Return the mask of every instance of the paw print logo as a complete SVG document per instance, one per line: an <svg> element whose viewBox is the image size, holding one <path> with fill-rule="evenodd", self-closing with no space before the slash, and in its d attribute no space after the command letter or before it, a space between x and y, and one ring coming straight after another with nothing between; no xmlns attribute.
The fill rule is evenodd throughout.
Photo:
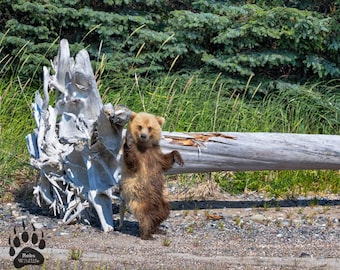
<svg viewBox="0 0 340 270"><path fill-rule="evenodd" d="M10 256L14 257L17 253L17 255L14 259L14 265L16 268L20 268L26 265L38 265L43 264L44 260L43 255L36 249L38 248L41 250L45 248L46 244L44 238L43 232L41 230L41 237L40 239L33 224L32 225L33 232L30 235L23 221L22 227L23 225L23 232L21 233L14 227L13 231L14 233L12 240L10 235L9 238L9 243L10 247L9 252ZM16 250L22 246L22 245L25 245L18 254Z"/></svg>

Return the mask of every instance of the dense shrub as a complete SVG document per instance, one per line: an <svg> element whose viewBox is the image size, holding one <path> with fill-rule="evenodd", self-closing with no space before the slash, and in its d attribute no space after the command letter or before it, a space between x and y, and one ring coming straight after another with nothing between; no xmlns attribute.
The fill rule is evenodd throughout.
<svg viewBox="0 0 340 270"><path fill-rule="evenodd" d="M107 73L113 75L118 72L142 73L147 72L151 75L156 75L158 71L179 70L192 70L202 69L206 72L222 72L224 76L235 77L247 79L251 75L265 79L282 79L298 81L314 78L330 79L340 77L340 45L339 8L334 1L295 1L291 0L263 1L232 1L206 1L202 0L190 1L172 1L150 0L146 1L118 0L87 1L73 0L62 1L58 0L49 1L1 0L0 5L0 45L2 57L12 57L25 62L25 67L20 71L27 77L32 77L32 69L47 63L57 52L59 38L68 38L73 52L86 47L94 60L99 59L105 54L105 68ZM6 61L1 61L1 70L5 70Z"/></svg>

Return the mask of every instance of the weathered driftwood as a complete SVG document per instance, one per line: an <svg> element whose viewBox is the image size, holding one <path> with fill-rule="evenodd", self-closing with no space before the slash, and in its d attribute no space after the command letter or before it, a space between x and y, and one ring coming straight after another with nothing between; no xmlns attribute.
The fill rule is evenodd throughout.
<svg viewBox="0 0 340 270"><path fill-rule="evenodd" d="M116 191L120 176L119 155L123 126L129 119L130 110L121 106L103 105L97 88L88 53L84 50L80 51L76 56L75 60L71 57L67 40L61 40L58 55L52 64L55 74L50 76L50 70L44 66L44 75L43 98L36 91L35 102L32 106L37 127L34 132L26 137L27 144L31 159L31 163L39 172L39 181L34 190L35 199L39 205L48 205L55 215L59 215L67 225L79 218L87 223L100 222L104 231L109 231L113 229L112 211L112 199L120 196ZM49 90L55 90L55 107L50 106Z"/></svg>
<svg viewBox="0 0 340 270"><path fill-rule="evenodd" d="M123 128L129 119L130 111L122 106L103 105L97 88L88 53L84 49L77 54L75 60L71 57L67 40L62 40L58 54L52 65L55 75L50 75L50 70L44 66L43 72L44 76L43 97L37 92L32 106L37 127L26 139L32 166L39 171L38 183L34 190L35 199L39 205L48 205L55 215L59 215L66 224L79 220L89 223L100 223L104 231L113 230L112 209L112 199L120 199L117 189L120 178L120 148L123 135ZM177 149L182 155L185 163L183 167L176 166L167 173L171 174L222 171L313 169L340 169L340 136L264 133L174 133L164 132L161 147L165 153ZM50 102L50 93L54 89L56 98L55 102Z"/></svg>
<svg viewBox="0 0 340 270"><path fill-rule="evenodd" d="M172 174L176 174L200 172L233 171L279 170L327 169L340 169L340 136L332 135L314 135L298 134L276 133L243 133L227 132L215 133L211 132L199 133L177 133L163 132L164 138L161 143L163 151L179 150L185 162L184 167L176 166L167 173Z"/></svg>

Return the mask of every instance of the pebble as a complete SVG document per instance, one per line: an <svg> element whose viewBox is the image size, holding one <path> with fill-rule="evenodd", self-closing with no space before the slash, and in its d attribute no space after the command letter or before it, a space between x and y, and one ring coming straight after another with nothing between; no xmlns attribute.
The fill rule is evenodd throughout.
<svg viewBox="0 0 340 270"><path fill-rule="evenodd" d="M256 222L262 222L266 220L266 217L264 215L260 214L256 214L252 216L251 215L251 220L252 220Z"/></svg>
<svg viewBox="0 0 340 270"><path fill-rule="evenodd" d="M302 258L311 258L312 256L310 254L303 252L302 252L299 257Z"/></svg>
<svg viewBox="0 0 340 270"><path fill-rule="evenodd" d="M61 236L65 236L71 234L68 232L59 232L58 235Z"/></svg>
<svg viewBox="0 0 340 270"><path fill-rule="evenodd" d="M17 215L16 220L20 221L25 220L29 217L27 215L21 215L23 216L18 216Z"/></svg>
<svg viewBox="0 0 340 270"><path fill-rule="evenodd" d="M33 226L37 229L42 229L44 226L42 223L36 222L32 222Z"/></svg>

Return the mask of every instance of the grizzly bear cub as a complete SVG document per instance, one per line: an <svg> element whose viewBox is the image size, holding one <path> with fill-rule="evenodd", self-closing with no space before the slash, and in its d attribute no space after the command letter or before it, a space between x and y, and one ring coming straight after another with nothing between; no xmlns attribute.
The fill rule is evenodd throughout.
<svg viewBox="0 0 340 270"><path fill-rule="evenodd" d="M161 139L162 126L165 122L164 118L143 112L138 113L132 112L129 125L126 133L125 142L123 148L123 159L121 187L122 202L120 208L120 223L119 228L121 229L123 225L125 206L127 206L138 221L140 229L140 236L142 240L152 239L152 234L161 232L159 225L169 216L170 210L170 206L164 195L164 186L166 182L164 172L172 167L173 163L175 162L182 166L185 165L179 152L175 150L167 154L162 153L159 143Z"/></svg>

